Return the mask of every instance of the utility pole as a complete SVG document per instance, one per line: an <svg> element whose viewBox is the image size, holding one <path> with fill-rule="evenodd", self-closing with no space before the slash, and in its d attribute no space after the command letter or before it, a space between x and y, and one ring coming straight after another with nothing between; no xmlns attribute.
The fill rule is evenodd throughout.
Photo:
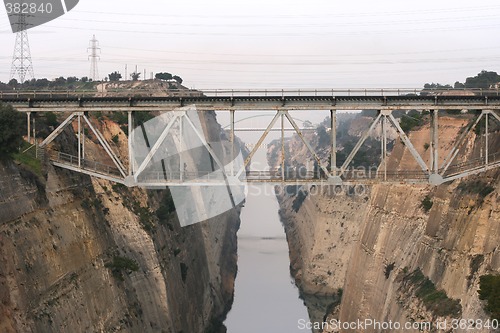
<svg viewBox="0 0 500 333"><path fill-rule="evenodd" d="M127 77L128 72L127 74L128 65L126 63L125 68L125 74L124 78L126 82L128 79L128 75Z"/></svg>
<svg viewBox="0 0 500 333"><path fill-rule="evenodd" d="M97 62L100 58L99 54L98 56L98 51L100 51L100 46L99 48L98 39L97 41L94 34L93 37L90 41L89 44L87 51L91 50L91 54L89 56L90 61L91 59L90 77L93 81L97 81L99 80L99 76Z"/></svg>
<svg viewBox="0 0 500 333"><path fill-rule="evenodd" d="M26 14L19 13L18 16L18 31L16 34L16 38L11 67L10 80L17 76L20 84L24 83L27 75L30 79L34 79L34 74L30 50L28 35L27 31Z"/></svg>

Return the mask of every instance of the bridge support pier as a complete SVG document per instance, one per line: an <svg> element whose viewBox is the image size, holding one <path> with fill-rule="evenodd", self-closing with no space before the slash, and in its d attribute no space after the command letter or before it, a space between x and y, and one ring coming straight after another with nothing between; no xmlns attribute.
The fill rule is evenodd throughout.
<svg viewBox="0 0 500 333"><path fill-rule="evenodd" d="M438 156L439 144L438 139L439 141L438 128L438 110L432 110L431 113L431 125L430 123L431 129L431 164L430 168L432 174L438 174L439 164Z"/></svg>
<svg viewBox="0 0 500 333"><path fill-rule="evenodd" d="M336 142L337 130L337 115L336 110L331 110L331 154L330 167L330 171L333 177L337 177L337 146Z"/></svg>
<svg viewBox="0 0 500 333"><path fill-rule="evenodd" d="M281 165L281 176L283 183L285 180L285 147L284 120L284 113L281 113L281 154L282 158Z"/></svg>
<svg viewBox="0 0 500 333"><path fill-rule="evenodd" d="M133 111L128 111L128 152L129 156L128 177L132 177L134 173L134 164L135 162L133 158L134 154L133 147L133 128L134 124L133 119Z"/></svg>
<svg viewBox="0 0 500 333"><path fill-rule="evenodd" d="M28 143L31 143L31 112L28 111L27 114L27 139Z"/></svg>
<svg viewBox="0 0 500 333"><path fill-rule="evenodd" d="M82 144L81 127L81 117L82 116L78 115L78 131L77 135L78 139L78 167L81 168L82 156L82 149L81 142Z"/></svg>
<svg viewBox="0 0 500 333"><path fill-rule="evenodd" d="M233 176L235 171L234 168L235 150L234 152L235 146L235 110L230 110L230 134L231 158L231 171L230 175Z"/></svg>
<svg viewBox="0 0 500 333"><path fill-rule="evenodd" d="M382 120L381 121L381 143L382 147L381 152L381 158L382 158L381 162L383 163L384 167L384 181L388 180L387 179L387 117L388 116L384 115Z"/></svg>
<svg viewBox="0 0 500 333"><path fill-rule="evenodd" d="M485 116L485 164L488 165L489 163L489 111Z"/></svg>

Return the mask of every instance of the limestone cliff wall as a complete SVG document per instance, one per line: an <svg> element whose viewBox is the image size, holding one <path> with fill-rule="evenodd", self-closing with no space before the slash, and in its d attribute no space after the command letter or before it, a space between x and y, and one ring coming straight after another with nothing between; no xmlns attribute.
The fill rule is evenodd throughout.
<svg viewBox="0 0 500 333"><path fill-rule="evenodd" d="M215 332L232 303L234 279L236 272L236 233L239 226L239 209L235 209L201 224L181 228L174 214L167 219L160 220L154 215L165 195L165 191L150 191L128 188L48 166L45 177L38 177L13 162L0 162L0 332ZM113 265L113 258L128 258L138 264L136 269L126 266ZM208 128L214 132L220 131L214 117L210 116ZM87 139L88 155L96 154L92 143ZM103 125L118 130L116 126L108 122Z"/></svg>
<svg viewBox="0 0 500 333"><path fill-rule="evenodd" d="M440 186L378 185L356 193L326 187L320 192L307 188L305 199L293 194L279 196L282 217L290 246L291 267L300 288L306 296L311 294L331 295L321 314L313 304L308 304L312 322L336 318L342 321L354 321L367 318L392 322L433 321L446 318L489 319L477 294L480 275L500 272L500 171L492 170L487 173ZM461 310L458 314L451 311L442 313L424 305L422 298L416 296L415 285L409 282L412 272L419 272L430 279L438 290L443 289L449 298L460 301ZM451 119L441 121L440 127L443 149L449 147L462 125L459 119ZM410 158L401 158L409 153L398 141L387 164L394 168L415 167ZM428 157L423 144L429 140L429 128L421 128L412 133L412 140L422 155ZM467 156L475 156L479 153L478 138L465 148ZM433 204L427 213L421 206L425 196L432 198ZM480 195L476 186L491 186L491 193ZM336 299L340 288L342 296L340 304ZM362 332L378 332L381 330L367 329Z"/></svg>

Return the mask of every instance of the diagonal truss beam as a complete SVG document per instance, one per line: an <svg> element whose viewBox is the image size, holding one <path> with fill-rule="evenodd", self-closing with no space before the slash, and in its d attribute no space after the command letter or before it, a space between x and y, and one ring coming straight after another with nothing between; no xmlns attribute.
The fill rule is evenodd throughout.
<svg viewBox="0 0 500 333"><path fill-rule="evenodd" d="M191 126L195 133L202 143L207 149L209 153L212 157L218 166L222 173L229 195L233 208L235 208L236 204L233 195L224 166L211 146L207 141L202 133L200 133L187 114L186 112L180 119L180 122L182 122L182 118L185 118L190 126ZM181 139L182 141L182 136Z"/></svg>
<svg viewBox="0 0 500 333"><path fill-rule="evenodd" d="M380 111L378 115L374 120L369 128L365 133L358 141L356 145L348 156L347 158L341 167L340 172L340 176L342 176L349 165L352 161L355 156L358 152L361 147L368 138L370 134L374 129L381 118L382 114Z"/></svg>
<svg viewBox="0 0 500 333"><path fill-rule="evenodd" d="M476 120L470 124L455 143L449 153L446 157L441 167L442 171L441 172L441 177L445 174L451 164L455 159L460 150L465 142L465 140L471 132L477 125L485 114L484 111L476 118Z"/></svg>
<svg viewBox="0 0 500 333"><path fill-rule="evenodd" d="M189 117L185 114L185 115L181 116L186 119L189 125L191 126L195 133L202 143L207 149L209 153L212 157L222 172L225 174L225 170L224 166L210 145L206 140L203 134L200 133Z"/></svg>
<svg viewBox="0 0 500 333"><path fill-rule="evenodd" d="M273 127L280 116L282 115L283 111L277 111L275 115L260 138L255 146L245 160L243 165L240 169L236 175L236 179L237 177L238 179L245 170L248 165L256 152L260 147L263 142Z"/></svg>
<svg viewBox="0 0 500 333"><path fill-rule="evenodd" d="M146 168L153 158L154 156L165 140L170 131L170 130L175 123L179 118L179 116L175 115L170 121L163 131L158 139L150 150L148 154L145 158L144 160L136 171L134 175L136 182L138 178L138 177Z"/></svg>
<svg viewBox="0 0 500 333"><path fill-rule="evenodd" d="M318 165L323 171L325 175L329 175L329 173L326 167L322 165L320 158L318 156L304 137L301 130L299 128L296 123L290 115L289 115L288 111L284 111L284 114L294 129L295 131L309 151L313 156L318 164Z"/></svg>
<svg viewBox="0 0 500 333"><path fill-rule="evenodd" d="M107 153L114 163L124 178L127 176L125 169L125 168L119 159L114 153L111 148L101 134L92 124L86 115L84 113L83 117L86 123L87 123L91 130L96 136L98 140Z"/></svg>
<svg viewBox="0 0 500 333"><path fill-rule="evenodd" d="M429 169L424 161L413 145L408 137L404 131L403 131L398 122L391 113L388 115L390 120L397 130L401 139L409 150L412 155L417 162L420 166L423 171L428 175L430 175Z"/></svg>
<svg viewBox="0 0 500 333"><path fill-rule="evenodd" d="M490 110L490 115L492 115L500 124L500 117L496 112L492 110L491 112Z"/></svg>
<svg viewBox="0 0 500 333"><path fill-rule="evenodd" d="M59 135L63 132L65 128L73 122L74 118L78 116L79 114L78 112L74 112L59 125L40 145L40 148L44 148L49 144Z"/></svg>

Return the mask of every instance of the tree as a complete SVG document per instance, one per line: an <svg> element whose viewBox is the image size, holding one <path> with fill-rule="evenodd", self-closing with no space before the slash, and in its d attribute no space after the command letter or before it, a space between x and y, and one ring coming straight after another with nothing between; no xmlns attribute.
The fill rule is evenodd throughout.
<svg viewBox="0 0 500 333"><path fill-rule="evenodd" d="M48 87L50 85L50 81L46 78L41 78L43 79L37 79L35 83L35 87L37 88L41 88Z"/></svg>
<svg viewBox="0 0 500 333"><path fill-rule="evenodd" d="M500 82L500 76L496 72L483 70L479 74L474 77L469 77L466 79L465 86L467 88L480 88L487 89L491 86L499 82Z"/></svg>
<svg viewBox="0 0 500 333"><path fill-rule="evenodd" d="M138 81L140 77L141 73L134 72L130 74L131 79L134 81Z"/></svg>
<svg viewBox="0 0 500 333"><path fill-rule="evenodd" d="M183 80L182 78L176 75L175 74L172 78L180 84L182 84Z"/></svg>
<svg viewBox="0 0 500 333"><path fill-rule="evenodd" d="M68 77L67 79L67 83L74 83L79 81L80 80L76 77L75 76L71 77Z"/></svg>
<svg viewBox="0 0 500 333"><path fill-rule="evenodd" d="M164 80L167 81L172 79L173 78L171 73L166 72L159 72L161 73L156 73L155 78L160 80Z"/></svg>
<svg viewBox="0 0 500 333"><path fill-rule="evenodd" d="M86 77L83 77L81 78L81 82L85 83L89 81L89 78L85 76Z"/></svg>
<svg viewBox="0 0 500 333"><path fill-rule="evenodd" d="M21 130L23 127L23 123L22 114L16 111L9 105L0 104L0 158L6 157L9 154L16 151L22 142L22 134Z"/></svg>
<svg viewBox="0 0 500 333"><path fill-rule="evenodd" d="M119 72L115 71L116 72L113 72L109 74L108 73L109 81L115 82L113 81L119 81L122 77L122 76Z"/></svg>
<svg viewBox="0 0 500 333"><path fill-rule="evenodd" d="M55 79L54 82L55 85L63 85L68 81L63 77L62 76L60 77Z"/></svg>
<svg viewBox="0 0 500 333"><path fill-rule="evenodd" d="M318 137L318 148L321 147L321 148L326 146L330 143L330 139L331 139L327 132L325 127L322 125L321 125L317 127L316 132L316 133Z"/></svg>
<svg viewBox="0 0 500 333"><path fill-rule="evenodd" d="M465 88L465 85L462 83L458 81L456 81L454 85L455 90L456 89L460 89Z"/></svg>
<svg viewBox="0 0 500 333"><path fill-rule="evenodd" d="M18 86L18 84L19 84L17 80L13 78L13 79L10 80L8 84L9 86L13 86L14 87Z"/></svg>
<svg viewBox="0 0 500 333"><path fill-rule="evenodd" d="M424 89L451 89L452 87L451 85L447 84L444 85L439 83L430 83L432 84L427 83L425 84L424 85Z"/></svg>

